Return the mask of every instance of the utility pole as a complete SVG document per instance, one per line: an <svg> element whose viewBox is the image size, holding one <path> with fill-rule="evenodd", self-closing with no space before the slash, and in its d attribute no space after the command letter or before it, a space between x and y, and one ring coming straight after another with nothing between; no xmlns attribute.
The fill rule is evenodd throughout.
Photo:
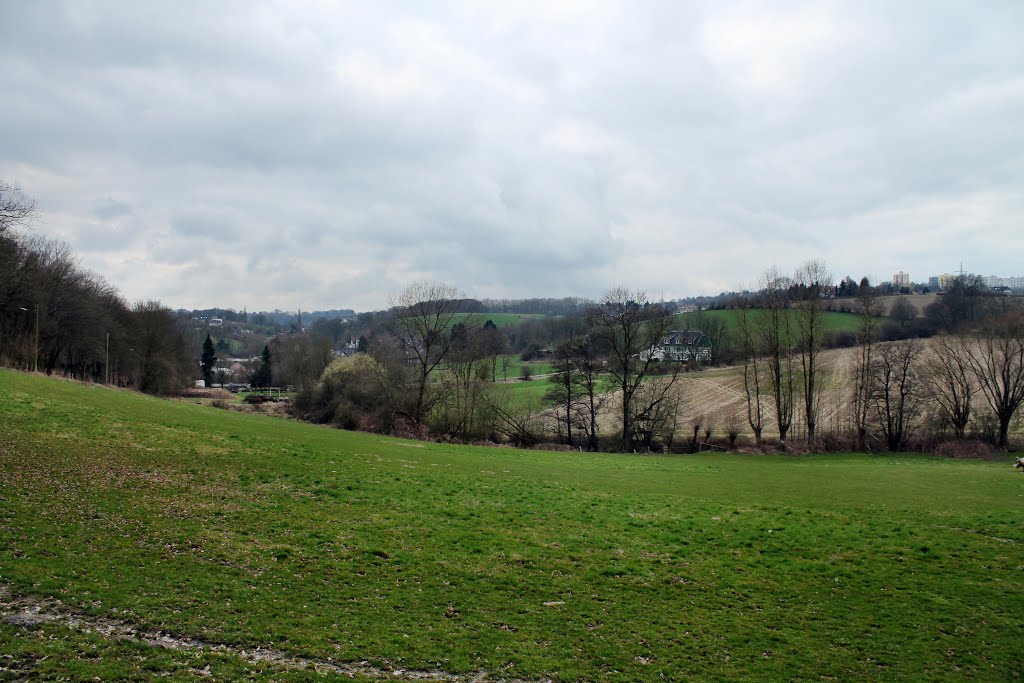
<svg viewBox="0 0 1024 683"><path fill-rule="evenodd" d="M108 386L110 383L109 360L109 330L106 334L106 344L105 367L105 382Z"/></svg>

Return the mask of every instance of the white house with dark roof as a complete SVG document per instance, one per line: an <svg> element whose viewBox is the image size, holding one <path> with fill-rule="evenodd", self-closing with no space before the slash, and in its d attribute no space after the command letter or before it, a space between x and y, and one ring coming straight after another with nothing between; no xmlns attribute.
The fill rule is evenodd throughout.
<svg viewBox="0 0 1024 683"><path fill-rule="evenodd" d="M704 333L698 330L676 330L668 333L653 351L652 356L658 360L674 362L688 362L692 360L703 363L709 363L712 359L712 345Z"/></svg>

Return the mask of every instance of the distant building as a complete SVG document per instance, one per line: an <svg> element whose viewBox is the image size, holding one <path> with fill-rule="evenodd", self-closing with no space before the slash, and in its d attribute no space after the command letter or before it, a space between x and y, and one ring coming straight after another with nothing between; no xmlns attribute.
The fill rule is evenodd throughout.
<svg viewBox="0 0 1024 683"><path fill-rule="evenodd" d="M892 276L892 285L898 289L903 288L909 288L911 284L909 274L902 271L900 271Z"/></svg>
<svg viewBox="0 0 1024 683"><path fill-rule="evenodd" d="M662 339L651 355L658 360L674 362L688 362L692 359L704 363L710 362L712 357L712 345L705 335L699 330L677 330L671 332Z"/></svg>
<svg viewBox="0 0 1024 683"><path fill-rule="evenodd" d="M223 325L223 319L219 318L211 318L209 321L209 325L212 327L219 327Z"/></svg>
<svg viewBox="0 0 1024 683"><path fill-rule="evenodd" d="M929 278L929 286L936 289L943 290L948 290L953 284L959 276L959 274L953 273L944 273L937 276L933 276Z"/></svg>
<svg viewBox="0 0 1024 683"><path fill-rule="evenodd" d="M991 275L982 278L983 283L990 289L1002 289L1017 290L1024 289L1024 277L1003 277Z"/></svg>

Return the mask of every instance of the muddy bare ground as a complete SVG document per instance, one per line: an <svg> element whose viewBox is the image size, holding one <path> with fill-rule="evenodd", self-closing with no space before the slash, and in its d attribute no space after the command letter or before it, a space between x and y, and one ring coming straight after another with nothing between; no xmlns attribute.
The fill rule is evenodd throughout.
<svg viewBox="0 0 1024 683"><path fill-rule="evenodd" d="M529 683L523 679L493 678L486 673L456 674L440 671L413 670L372 664L366 661L342 663L292 655L275 649L261 648L247 649L243 647L208 642L197 639L177 636L160 631L144 629L124 620L87 615L64 606L60 601L13 595L8 587L0 585L0 621L23 629L35 629L49 624L97 634L109 639L134 641L151 647L178 650L199 650L232 654L253 665L277 667L288 670L311 669L321 673L330 673L353 678L357 677L401 681L433 681L451 683L470 683L486 681L499 681L507 683Z"/></svg>

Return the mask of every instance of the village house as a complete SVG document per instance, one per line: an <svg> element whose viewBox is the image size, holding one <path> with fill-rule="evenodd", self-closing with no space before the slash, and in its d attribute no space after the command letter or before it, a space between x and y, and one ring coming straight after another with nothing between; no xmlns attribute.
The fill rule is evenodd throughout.
<svg viewBox="0 0 1024 683"><path fill-rule="evenodd" d="M668 333L653 351L652 356L660 361L681 362L689 362L693 360L702 363L710 363L712 358L712 345L706 336L700 330L676 330Z"/></svg>

